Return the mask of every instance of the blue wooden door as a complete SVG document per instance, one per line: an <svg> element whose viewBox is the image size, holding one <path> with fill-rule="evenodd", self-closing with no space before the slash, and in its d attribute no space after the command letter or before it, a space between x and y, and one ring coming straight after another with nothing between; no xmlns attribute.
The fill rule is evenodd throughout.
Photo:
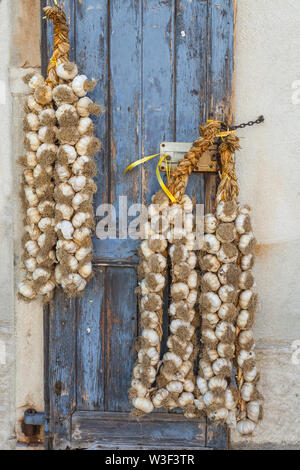
<svg viewBox="0 0 300 470"><path fill-rule="evenodd" d="M95 199L95 211L101 203L113 203L118 213L119 196L128 196L128 205L148 200L158 188L154 170L155 161L139 167L124 177L123 172L126 166L135 159L158 152L160 141L192 141L198 137L198 125L211 116L231 119L234 27L234 0L63 0L62 4L69 18L72 49L71 58L77 62L82 73L100 80L92 96L94 100L106 106L106 115L95 119L97 135L103 142L102 151L97 155L98 171L98 192ZM137 280L137 242L130 239L101 240L94 237L94 255L95 275L81 299L69 301L59 292L45 317L46 379L46 406L50 421L49 445L55 449L88 447L103 448L145 448L182 449L226 446L226 430L222 428L214 429L204 421L188 421L178 413L155 412L138 423L130 417L130 406L127 394L135 356L134 341L137 334L138 314L136 297L134 291ZM192 175L188 191L210 210L216 187L216 176ZM51 28L46 26L44 21L42 38L44 66L51 52L52 38ZM42 6L53 2L42 0Z"/></svg>

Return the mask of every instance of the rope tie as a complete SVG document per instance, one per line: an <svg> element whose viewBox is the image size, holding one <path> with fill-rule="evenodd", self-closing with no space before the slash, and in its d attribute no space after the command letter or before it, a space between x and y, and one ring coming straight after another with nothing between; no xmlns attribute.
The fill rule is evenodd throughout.
<svg viewBox="0 0 300 470"><path fill-rule="evenodd" d="M220 130L221 123L218 121L211 121L199 127L200 133L200 137L194 142L192 147L188 153L183 158L178 165L173 171L167 186L170 192L179 200L181 199L185 192L189 177L193 171L201 155L213 144L216 137Z"/></svg>
<svg viewBox="0 0 300 470"><path fill-rule="evenodd" d="M56 68L60 63L69 62L70 44L68 35L69 33L69 27L67 23L66 15L62 9L56 6L54 7L45 7L44 10L47 19L53 21L54 29L54 43L53 54L48 66L47 71L47 78L46 83L53 88L59 83L59 79L56 72Z"/></svg>
<svg viewBox="0 0 300 470"><path fill-rule="evenodd" d="M233 134L229 134L225 139L225 141L219 146L219 150L221 158L221 171L219 174L221 181L218 188L216 199L216 204L222 201L237 200L239 192L239 187L237 181L237 175L235 169L235 159L234 152L240 149L239 138Z"/></svg>

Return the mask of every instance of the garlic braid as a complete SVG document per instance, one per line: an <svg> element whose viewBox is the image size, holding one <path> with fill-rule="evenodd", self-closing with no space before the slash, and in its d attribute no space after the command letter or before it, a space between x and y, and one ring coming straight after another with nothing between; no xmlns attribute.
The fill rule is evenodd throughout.
<svg viewBox="0 0 300 470"><path fill-rule="evenodd" d="M56 251L58 263L55 272L56 281L69 296L80 294L84 289L88 281L92 276L92 243L91 236L94 225L92 198L97 189L93 179L96 173L96 167L93 156L100 148L100 141L93 134L93 123L89 117L90 113L100 113L101 108L84 95L88 94L83 84L88 81L87 77L78 75L77 65L68 62L58 66L56 72L60 79L60 84L52 90L56 108L56 116L58 123L58 130L57 134L59 143L55 173L56 186L55 193L55 227L58 237Z"/></svg>
<svg viewBox="0 0 300 470"><path fill-rule="evenodd" d="M55 144L55 116L52 106L52 89L46 85L43 77L38 74L32 74L25 77L31 92L26 101L25 109L26 115L24 121L26 155L21 159L24 167L23 175L22 198L26 214L25 221L25 234L22 240L24 247L23 264L26 272L25 279L19 286L19 295L23 300L30 301L40 294L46 302L52 298L55 286L53 271L56 260L54 248L56 240L54 229L53 164L56 156L57 148Z"/></svg>
<svg viewBox="0 0 300 470"><path fill-rule="evenodd" d="M231 423L235 418L235 411L237 399L237 393L230 385L230 378L232 374L232 360L235 350L235 330L233 322L237 315L236 303L238 295L238 289L239 271L235 264L238 257L238 251L234 243L236 232L233 222L237 214L237 208L234 203L229 211L223 213L217 207L217 217L211 214L205 216L204 229L205 233L203 250L200 254L199 261L202 272L201 279L201 293L200 301L202 317L202 340L203 346L202 357L199 363L199 370L197 382L198 392L198 399L205 408L209 418L216 423Z"/></svg>
<svg viewBox="0 0 300 470"><path fill-rule="evenodd" d="M140 323L141 335L137 340L136 347L138 354L137 360L134 366L129 396L135 409L135 414L139 414L150 413L154 407L152 398L150 394L152 391L152 386L155 381L160 362L160 351L162 335L163 300L163 294L166 283L167 255L167 240L160 235L159 219L161 213L165 214L169 206L169 199L164 193L160 192L152 197L153 204L148 207L148 220L144 229L145 240L141 244L139 248L140 261L138 270L139 282L137 292L140 296L139 304L140 306ZM153 223L152 219L158 217L158 224ZM164 395L161 400L164 401Z"/></svg>
<svg viewBox="0 0 300 470"><path fill-rule="evenodd" d="M259 372L256 364L254 348L254 336L251 329L254 323L254 317L257 301L254 279L251 269L254 263L254 256L252 252L256 241L252 232L250 216L250 207L244 206L239 209L239 213L236 222L236 227L238 235L238 244L240 259L240 264L242 271L239 281L239 286L240 290L238 307L239 311L236 323L236 363L237 367L236 378L240 395L238 405L238 420L237 429L242 434L252 434L258 421L262 419L262 399L261 395L258 391L256 385L259 379Z"/></svg>
<svg viewBox="0 0 300 470"><path fill-rule="evenodd" d="M171 261L172 282L171 287L171 302L169 306L170 326L170 335L167 342L168 350L164 355L157 382L157 388L153 394L152 399L155 407L165 406L169 409L181 407L187 417L194 417L198 413L194 403L194 396L195 380L193 370L196 351L195 345L196 341L195 328L197 324L198 316L194 309L197 298L197 273L195 269L197 259L194 250L195 236L193 232L194 227L193 212L193 204L190 198L184 195L179 203L170 207L167 215L170 225L170 229L166 235L169 242L169 254ZM184 229L176 228L176 219L184 220ZM159 399L164 396L164 400Z"/></svg>
<svg viewBox="0 0 300 470"><path fill-rule="evenodd" d="M133 371L133 377L129 394L136 414L150 413L154 407L159 408L165 406L171 409L177 406L183 406L186 416L194 416L198 413L192 393L195 386L192 362L196 353L195 345L196 341L194 324L197 324L197 317L193 308L197 300L197 274L194 270L197 260L194 251L193 217L192 213L193 207L192 201L184 194L188 178L201 155L213 142L220 128L220 123L213 121L200 128L201 137L195 141L192 148L179 163L176 169L172 172L168 185L169 190L178 198L179 204L171 206L168 198L161 190L152 197L152 204L148 208L147 239L142 242L139 251L140 255L139 274L140 281L137 292L142 296L140 302L142 334L137 343L138 358ZM172 263L173 282L171 288L172 301L169 311L172 320L170 327L171 334L168 340L169 351L164 355L161 373L157 374L160 366L160 346L162 335L163 291L166 281L167 253L167 240L170 247L169 252ZM174 222L174 217L181 206L186 220L186 227L189 227L182 240L178 239ZM155 264L160 266L159 271L153 269L153 262L159 254L161 261L156 260ZM148 222L154 217L155 228ZM187 273L188 285L183 277ZM172 228L166 235L170 222ZM151 318L150 325L144 322ZM164 229L164 218L168 227ZM153 386L157 378L156 388Z"/></svg>
<svg viewBox="0 0 300 470"><path fill-rule="evenodd" d="M240 148L237 136L229 135L219 149L221 157L221 182L218 189L216 201L216 215L206 214L205 221L204 252L200 253L200 264L202 271L201 287L204 292L201 297L202 313L202 341L204 345L204 356L200 361L199 375L197 385L209 417L216 422L225 422L243 435L251 435L262 415L261 397L256 388L256 383L259 377L255 362L254 345L254 337L251 328L253 324L257 297L253 289L254 279L250 270L253 264L253 256L252 251L255 245L255 239L252 232L248 206L239 208L236 200L239 192L234 164L234 151ZM230 386L231 366L232 357L237 368L236 379L237 387ZM212 390L216 386L218 390Z"/></svg>
<svg viewBox="0 0 300 470"><path fill-rule="evenodd" d="M85 75L78 75L77 65L68 61L70 48L66 16L62 9L55 6L44 9L47 18L52 20L54 25L54 46L53 55L48 67L48 75L46 81L40 74L26 77L32 93L27 100L25 110L27 114L24 125L26 133L25 142L28 151L23 162L25 166L23 188L26 211L26 234L23 241L25 249L24 264L27 272L25 281L18 286L21 297L30 301L38 294L44 295L46 300L50 300L56 284L61 285L69 296L81 294L92 275L92 250L91 231L94 225L92 198L97 189L93 179L96 172L96 166L92 156L100 149L100 141L93 136L94 126L89 114L99 114L104 109L94 103L85 95L94 88L97 82L88 80ZM58 262L57 266L54 273L54 264Z"/></svg>
<svg viewBox="0 0 300 470"><path fill-rule="evenodd" d="M235 244L238 249L238 256L237 265L241 272L239 278L239 296L236 304L238 309L238 316L235 322L236 332L235 354L236 374L236 380L238 388L237 419L237 430L243 435L252 434L258 422L262 417L262 411L261 396L257 389L256 384L259 379L259 375L256 364L254 349L254 336L251 330L254 322L254 317L257 301L257 295L254 289L254 278L251 271L254 261L253 249L256 243L252 230L249 206L243 206L238 209L238 214L235 220L236 237ZM221 183L218 189L217 198L218 203L217 214L224 214L237 198L239 191L234 164L234 151L239 148L238 138L230 134L220 148L222 168Z"/></svg>

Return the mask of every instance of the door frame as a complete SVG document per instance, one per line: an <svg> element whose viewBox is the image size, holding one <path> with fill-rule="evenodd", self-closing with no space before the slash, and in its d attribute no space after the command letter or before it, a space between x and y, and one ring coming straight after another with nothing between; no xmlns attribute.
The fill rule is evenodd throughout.
<svg viewBox="0 0 300 470"><path fill-rule="evenodd" d="M207 81L204 101L207 108L204 114L209 118L213 117L231 122L233 118L234 86L234 60L235 36L236 0L217 0L218 6L211 0L198 0L207 2L209 9L214 7L223 8L224 16L228 20L222 24L219 18L219 24L214 24L211 15L211 22L208 26L207 49L207 69L212 70L213 66L217 68L212 74L214 78L213 80L207 71ZM45 449L60 448L77 448L89 446L96 448L99 443L82 440L72 441L71 431L72 419L77 423L84 422L82 413L86 413L86 418L90 412L76 412L73 419L73 409L71 404L69 420L61 419L57 410L52 410L51 397L55 391L51 389L50 364L53 359L51 349L51 322L56 313L53 300L50 305L44 308L44 376L45 414L49 421L49 430L45 435ZM206 423L205 434L205 446L200 449L211 448L226 449L229 445L229 432L226 427L215 427ZM213 210L217 186L217 175L205 175L205 203L206 213ZM42 38L41 43L42 69L45 74L48 62L47 43L47 24L42 18L41 23ZM63 298L66 309L73 301L75 316L77 307L76 301ZM113 448L102 440L100 447L104 449ZM139 448L156 449L160 447L146 447L141 443L134 447ZM98 422L104 422L100 412L92 412L97 414ZM65 439L57 438L57 429L61 429L61 438L65 433ZM120 448L130 448L123 443L120 443ZM41 0L42 7L46 4L47 0ZM231 38L223 39L227 32ZM117 413L121 419L122 413ZM215 55L211 51L218 51ZM184 449L188 448L185 444Z"/></svg>

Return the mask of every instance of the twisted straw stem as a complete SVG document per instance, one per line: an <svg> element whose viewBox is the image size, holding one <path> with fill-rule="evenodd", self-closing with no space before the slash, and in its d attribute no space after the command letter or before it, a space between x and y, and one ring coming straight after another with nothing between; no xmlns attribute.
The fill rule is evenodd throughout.
<svg viewBox="0 0 300 470"><path fill-rule="evenodd" d="M194 142L192 147L190 150L179 163L177 167L173 171L167 186L170 192L180 201L184 194L188 181L189 176L193 171L201 155L213 144L216 137L220 130L221 123L218 121L211 121L200 127L200 137Z"/></svg>
<svg viewBox="0 0 300 470"><path fill-rule="evenodd" d="M234 152L240 149L239 138L232 134L227 135L224 141L219 147L219 151L221 158L221 168L220 177L221 181L218 188L217 192L216 201L216 205L222 201L237 200L239 192L239 187L237 181L237 177L235 169L235 159Z"/></svg>
<svg viewBox="0 0 300 470"><path fill-rule="evenodd" d="M47 19L53 21L54 29L54 45L52 58L50 60L47 70L47 78L46 83L53 88L59 83L59 79L56 72L56 68L58 64L70 61L69 60L70 47L69 36L69 25L68 27L66 16L63 10L57 6L53 7L44 7L44 11Z"/></svg>

